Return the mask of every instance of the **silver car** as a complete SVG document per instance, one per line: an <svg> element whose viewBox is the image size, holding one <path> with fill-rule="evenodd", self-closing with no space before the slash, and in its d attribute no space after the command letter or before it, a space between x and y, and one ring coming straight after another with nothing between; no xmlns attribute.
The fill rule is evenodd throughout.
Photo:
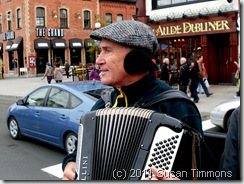
<svg viewBox="0 0 244 184"><path fill-rule="evenodd" d="M210 112L210 119L211 123L212 123L217 126L223 129L227 130L229 126L230 120L229 122L229 118L234 109L236 109L240 104L240 98L239 96L235 96L234 98L227 100L215 106Z"/></svg>

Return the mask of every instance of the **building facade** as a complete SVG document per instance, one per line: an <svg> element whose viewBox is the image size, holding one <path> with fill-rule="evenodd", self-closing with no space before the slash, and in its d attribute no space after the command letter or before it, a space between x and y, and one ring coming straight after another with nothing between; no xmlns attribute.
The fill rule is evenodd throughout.
<svg viewBox="0 0 244 184"><path fill-rule="evenodd" d="M203 55L209 78L209 82L214 84L225 83L232 83L234 74L237 68L233 61L239 62L240 44L240 34L239 30L240 24L240 0L178 0L174 1L156 0L137 0L137 7L138 9L136 19L146 23L154 30L159 42L158 49L156 56L161 65L163 58L168 57L173 65L179 70L181 56L182 57L186 57L189 63L193 60L197 58L197 55Z"/></svg>
<svg viewBox="0 0 244 184"><path fill-rule="evenodd" d="M43 0L38 1L30 0L15 1L7 0L0 2L0 33L1 37L0 44L0 56L4 62L4 70L5 76L20 76L22 69L28 69L30 75L36 76L44 74L46 62L50 62L53 66L57 60L63 65L67 59L69 65L85 65L95 62L96 54L88 51L94 42L89 37L91 31L95 29L95 24L101 21L101 25L125 19L131 19L135 14L135 1L125 1L82 0L78 1L72 0L67 1L61 0L51 0L53 1Z"/></svg>

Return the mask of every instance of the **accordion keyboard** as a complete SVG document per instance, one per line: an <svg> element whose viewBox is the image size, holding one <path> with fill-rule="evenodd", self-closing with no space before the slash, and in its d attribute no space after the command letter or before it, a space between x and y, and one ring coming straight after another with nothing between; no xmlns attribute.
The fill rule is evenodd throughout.
<svg viewBox="0 0 244 184"><path fill-rule="evenodd" d="M169 128L167 127L159 127L156 133L153 141L151 147L145 166L143 174L141 180L143 180L147 177L152 177L150 167L154 166L156 168L160 170L164 170L168 172L170 172L172 168L175 159L180 143L183 134L183 130L179 133L175 132Z"/></svg>

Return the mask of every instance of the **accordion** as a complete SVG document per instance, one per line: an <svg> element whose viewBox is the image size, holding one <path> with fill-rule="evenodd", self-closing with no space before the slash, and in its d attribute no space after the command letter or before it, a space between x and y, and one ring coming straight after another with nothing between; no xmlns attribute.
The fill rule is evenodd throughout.
<svg viewBox="0 0 244 184"><path fill-rule="evenodd" d="M170 172L174 166L174 162L183 136L185 127L182 122L165 114L155 112L155 111L146 109L130 107L120 107L116 108L107 108L89 112L84 115L81 119L78 136L77 155L76 162L77 180L141 180L152 175L150 167L154 166L159 169L163 169ZM190 149L192 146L190 143Z"/></svg>

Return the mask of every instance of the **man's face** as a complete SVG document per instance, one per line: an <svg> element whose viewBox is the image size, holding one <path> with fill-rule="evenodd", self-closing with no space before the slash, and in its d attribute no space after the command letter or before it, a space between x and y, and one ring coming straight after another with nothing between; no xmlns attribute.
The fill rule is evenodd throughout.
<svg viewBox="0 0 244 184"><path fill-rule="evenodd" d="M130 75L125 71L124 66L124 61L125 57L132 49L123 46L108 40L103 39L100 44L100 46L101 52L99 56L96 60L96 62L100 67L101 71L100 75L101 77L101 81L103 84L117 87L125 85L127 85L126 82Z"/></svg>

